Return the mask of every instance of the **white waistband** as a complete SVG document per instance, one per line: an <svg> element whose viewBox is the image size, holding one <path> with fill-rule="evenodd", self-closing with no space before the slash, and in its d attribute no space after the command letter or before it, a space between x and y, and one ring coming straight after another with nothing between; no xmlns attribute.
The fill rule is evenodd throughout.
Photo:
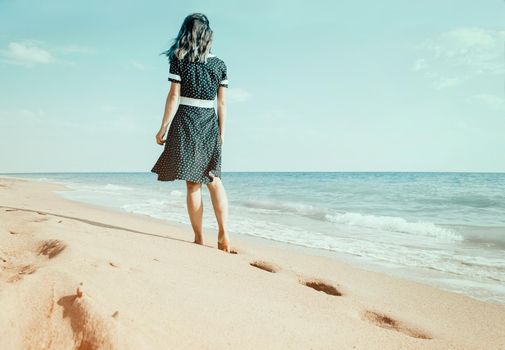
<svg viewBox="0 0 505 350"><path fill-rule="evenodd" d="M179 103L185 105L200 107L205 108L214 108L214 100L209 100L199 99L182 96L180 96Z"/></svg>

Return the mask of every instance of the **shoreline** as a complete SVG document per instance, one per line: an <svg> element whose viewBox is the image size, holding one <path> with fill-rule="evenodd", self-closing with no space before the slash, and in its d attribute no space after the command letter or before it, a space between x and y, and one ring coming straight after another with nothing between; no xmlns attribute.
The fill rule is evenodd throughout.
<svg viewBox="0 0 505 350"><path fill-rule="evenodd" d="M47 342L49 336L53 342L73 349L86 341L104 348L131 348L162 349L164 345L216 348L279 348L406 349L499 349L505 345L505 307L379 272L367 270L327 256L308 254L311 249L290 244L253 237L235 237L232 242L239 254L226 254L214 248L215 243L206 229L208 249L191 243L193 234L186 225L67 199L53 192L72 189L52 183L0 176L0 230L3 262L0 277L0 306L6 313L0 317L3 333L0 342L2 348L18 348L22 345Z"/></svg>
<svg viewBox="0 0 505 350"><path fill-rule="evenodd" d="M277 247L281 249L290 249L303 254L322 256L363 269L387 274L391 276L435 287L446 291L458 293L483 301L505 306L505 300L497 294L489 294L488 290L484 289L481 282L469 281L458 274L452 275L443 270L432 267L397 266L388 262L371 259L363 255L329 249L296 243L270 237L269 238L240 232L231 231L230 234L242 241L251 242L257 245L267 245ZM76 198L71 195L73 191L79 192L79 188L74 188L65 181L61 182L45 178L40 179L5 175L22 180L31 180L39 182L45 182L63 186L62 193L57 193L68 200L122 213L129 213L157 219L184 230L191 230L191 224L167 218L162 218L139 212L128 210L118 206L102 204L96 201ZM204 224L204 231L208 237L214 238L211 226ZM455 225L445 224L436 224L441 227L452 227ZM64 193L70 191L70 196Z"/></svg>

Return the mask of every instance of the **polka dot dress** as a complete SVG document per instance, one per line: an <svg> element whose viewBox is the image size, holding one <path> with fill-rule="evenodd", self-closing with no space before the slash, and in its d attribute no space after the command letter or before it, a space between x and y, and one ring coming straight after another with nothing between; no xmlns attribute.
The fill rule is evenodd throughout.
<svg viewBox="0 0 505 350"><path fill-rule="evenodd" d="M182 104L182 98L188 98L202 100L215 100L219 86L228 87L227 70L225 63L213 54L209 54L206 63L191 63L186 58L181 60L175 57L171 60L168 81L181 84L181 101L171 123L165 144L164 150L150 172L158 174L158 181L172 181L177 179L206 184L212 181L214 176L221 177L221 141L219 133L218 120L215 107L206 107Z"/></svg>

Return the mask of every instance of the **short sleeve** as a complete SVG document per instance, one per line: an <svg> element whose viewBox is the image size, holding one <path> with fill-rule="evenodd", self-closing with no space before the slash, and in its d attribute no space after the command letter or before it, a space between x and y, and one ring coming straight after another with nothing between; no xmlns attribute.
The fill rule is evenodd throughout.
<svg viewBox="0 0 505 350"><path fill-rule="evenodd" d="M219 85L224 87L228 87L227 66L226 68L226 66L223 62L221 74L221 80Z"/></svg>
<svg viewBox="0 0 505 350"><path fill-rule="evenodd" d="M172 82L179 83L181 82L180 68L179 65L179 59L175 57L174 56L170 62L170 66L169 71L168 80Z"/></svg>

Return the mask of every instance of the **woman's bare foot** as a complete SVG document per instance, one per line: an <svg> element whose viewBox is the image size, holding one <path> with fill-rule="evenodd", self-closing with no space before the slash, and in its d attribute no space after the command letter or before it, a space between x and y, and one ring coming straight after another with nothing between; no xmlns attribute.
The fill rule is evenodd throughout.
<svg viewBox="0 0 505 350"><path fill-rule="evenodd" d="M199 236L195 235L195 239L194 239L193 243L201 245L204 245L204 241L203 236Z"/></svg>
<svg viewBox="0 0 505 350"><path fill-rule="evenodd" d="M220 234L218 238L218 249L229 253L231 252L229 239L227 235L225 234Z"/></svg>

